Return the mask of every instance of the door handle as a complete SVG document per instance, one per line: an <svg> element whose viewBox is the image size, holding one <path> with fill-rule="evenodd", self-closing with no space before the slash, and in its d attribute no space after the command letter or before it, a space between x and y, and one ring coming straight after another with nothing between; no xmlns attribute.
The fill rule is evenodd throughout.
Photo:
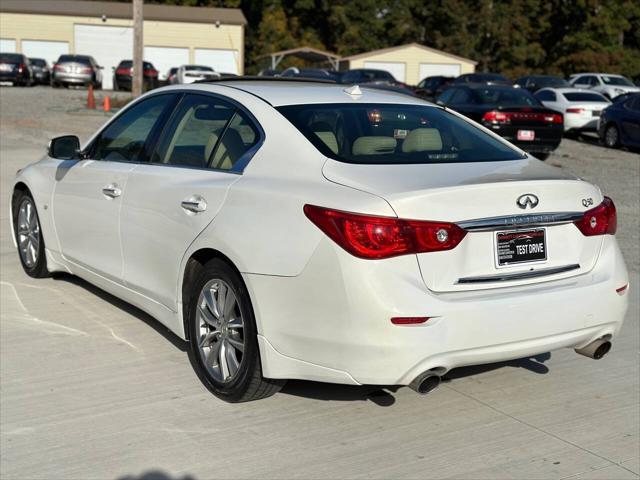
<svg viewBox="0 0 640 480"><path fill-rule="evenodd" d="M119 188L117 184L113 183L106 186L102 189L102 193L106 196L111 198L115 198L120 196L122 194L122 190Z"/></svg>
<svg viewBox="0 0 640 480"><path fill-rule="evenodd" d="M186 210L191 212L198 213L204 212L207 208L207 204L204 198L198 195L194 195L186 199L181 202L181 207Z"/></svg>

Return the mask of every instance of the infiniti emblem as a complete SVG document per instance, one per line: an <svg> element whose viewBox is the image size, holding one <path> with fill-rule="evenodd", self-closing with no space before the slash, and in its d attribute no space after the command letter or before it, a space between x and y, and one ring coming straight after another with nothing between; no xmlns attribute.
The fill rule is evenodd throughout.
<svg viewBox="0 0 640 480"><path fill-rule="evenodd" d="M537 196L533 194L524 194L519 196L516 202L518 206L522 209L531 208L531 209L535 208L538 204L539 200Z"/></svg>

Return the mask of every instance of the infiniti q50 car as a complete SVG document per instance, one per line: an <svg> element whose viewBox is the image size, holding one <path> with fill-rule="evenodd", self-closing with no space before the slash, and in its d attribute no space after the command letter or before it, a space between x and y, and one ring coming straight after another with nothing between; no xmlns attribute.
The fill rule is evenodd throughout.
<svg viewBox="0 0 640 480"><path fill-rule="evenodd" d="M73 273L150 313L189 344L189 359L202 382L211 392L228 401L245 401L270 396L289 378L348 384L408 385L422 394L434 388L443 374L455 367L525 357L568 346L594 359L606 354L621 327L627 306L628 275L616 239L616 207L597 187L534 159L489 130L452 111L408 96L364 87L306 82L238 79L157 89L137 99L111 119L82 148L74 135L52 139L47 156L19 171L12 192L12 227L20 260L27 275L42 277L56 271Z"/></svg>

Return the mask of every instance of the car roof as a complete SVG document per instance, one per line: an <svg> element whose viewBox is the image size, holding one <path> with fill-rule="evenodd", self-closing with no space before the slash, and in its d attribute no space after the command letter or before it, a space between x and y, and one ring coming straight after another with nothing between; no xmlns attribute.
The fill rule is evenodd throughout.
<svg viewBox="0 0 640 480"><path fill-rule="evenodd" d="M614 74L599 72L585 72L583 73L572 74L570 77L571 78L586 75L597 75L602 76L619 77L623 77L623 75L619 74Z"/></svg>
<svg viewBox="0 0 640 480"><path fill-rule="evenodd" d="M546 90L562 93L593 93L602 96L602 94L598 92L591 89L578 88L570 87L560 87L556 88L552 87L545 87L539 91Z"/></svg>
<svg viewBox="0 0 640 480"><path fill-rule="evenodd" d="M393 91L369 88L365 85L358 85L360 95L347 93L355 86L328 82L321 82L305 80L278 79L274 80L247 80L239 77L235 79L224 79L212 82L198 82L198 85L207 86L221 85L243 91L260 98L275 107L289 105L335 103L388 103L433 105L414 97Z"/></svg>

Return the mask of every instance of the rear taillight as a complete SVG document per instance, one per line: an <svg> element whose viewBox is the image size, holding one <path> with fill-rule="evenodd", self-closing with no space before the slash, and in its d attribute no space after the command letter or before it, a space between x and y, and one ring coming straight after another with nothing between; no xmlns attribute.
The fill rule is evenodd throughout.
<svg viewBox="0 0 640 480"><path fill-rule="evenodd" d="M89 67L82 67L79 69L79 73L92 73L92 69Z"/></svg>
<svg viewBox="0 0 640 480"><path fill-rule="evenodd" d="M594 208L584 212L582 219L575 221L574 223L584 236L591 236L608 234L612 235L616 233L617 227L617 217L615 205L609 197L604 197L603 202Z"/></svg>
<svg viewBox="0 0 640 480"><path fill-rule="evenodd" d="M452 223L442 222L407 220L390 217L384 217L365 215L341 211L310 205L304 205L304 212L307 217L336 243L348 252L360 258L369 259L382 259L401 255L450 250L456 247L466 235L466 231Z"/></svg>
<svg viewBox="0 0 640 480"><path fill-rule="evenodd" d="M115 73L118 75L130 75L131 73L131 68L122 67L117 69Z"/></svg>
<svg viewBox="0 0 640 480"><path fill-rule="evenodd" d="M579 114L583 113L585 110L586 109L578 108L568 108L566 111L566 113Z"/></svg>
<svg viewBox="0 0 640 480"><path fill-rule="evenodd" d="M483 121L486 121L494 123L510 123L511 119L510 114L504 112L494 111L488 111L483 116Z"/></svg>
<svg viewBox="0 0 640 480"><path fill-rule="evenodd" d="M64 69L63 67L57 64L54 64L53 67L52 67L54 71L63 71Z"/></svg>
<svg viewBox="0 0 640 480"><path fill-rule="evenodd" d="M482 120L488 122L495 124L510 124L512 120L527 121L561 124L563 123L563 117L561 114L553 113L543 113L526 111L518 112L489 111L484 114Z"/></svg>
<svg viewBox="0 0 640 480"><path fill-rule="evenodd" d="M143 71L143 75L146 76L151 77L155 77L159 74L158 73L156 70L152 69L148 69Z"/></svg>
<svg viewBox="0 0 640 480"><path fill-rule="evenodd" d="M22 73L25 67L23 63L20 63L18 66L18 73Z"/></svg>

